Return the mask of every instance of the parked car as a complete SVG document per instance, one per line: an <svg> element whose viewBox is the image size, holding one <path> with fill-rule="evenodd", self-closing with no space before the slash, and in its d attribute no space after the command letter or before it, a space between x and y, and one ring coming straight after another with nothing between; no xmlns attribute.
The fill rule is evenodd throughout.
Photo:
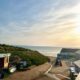
<svg viewBox="0 0 80 80"><path fill-rule="evenodd" d="M17 65L17 70L25 70L27 67L27 62L25 61L20 61Z"/></svg>
<svg viewBox="0 0 80 80"><path fill-rule="evenodd" d="M12 73L14 73L16 70L17 69L16 66L13 66L9 68L9 72Z"/></svg>

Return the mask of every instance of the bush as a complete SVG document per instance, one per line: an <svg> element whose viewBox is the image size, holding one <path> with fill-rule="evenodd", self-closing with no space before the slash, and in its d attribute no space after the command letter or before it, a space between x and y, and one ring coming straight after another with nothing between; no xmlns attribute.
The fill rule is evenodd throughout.
<svg viewBox="0 0 80 80"><path fill-rule="evenodd" d="M34 51L32 50L19 47L16 47L3 44L0 44L0 52L2 52L7 53L7 52L11 53L11 55L10 62L14 61L15 62L19 62L17 61L23 60L27 61L28 65L28 66L35 65L40 65L50 60L45 56L41 54L37 51Z"/></svg>

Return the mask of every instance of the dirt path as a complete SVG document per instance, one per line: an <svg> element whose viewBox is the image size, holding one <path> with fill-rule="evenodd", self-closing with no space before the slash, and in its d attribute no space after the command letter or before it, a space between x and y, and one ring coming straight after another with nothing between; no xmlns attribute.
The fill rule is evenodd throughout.
<svg viewBox="0 0 80 80"><path fill-rule="evenodd" d="M55 66L54 65L49 73L52 75L53 78L53 74L54 75L61 80L65 80L66 78L71 79L67 76L69 76L69 67L64 60L63 62L62 60L62 66L56 66L58 67ZM59 79L54 78L57 80Z"/></svg>
<svg viewBox="0 0 80 80"><path fill-rule="evenodd" d="M69 68L69 67L64 60L63 62L62 60L62 66L57 66L59 67L53 66L53 67L50 72L56 74L63 74L67 72Z"/></svg>
<svg viewBox="0 0 80 80"><path fill-rule="evenodd" d="M44 75L36 79L33 80L56 80L47 76Z"/></svg>
<svg viewBox="0 0 80 80"><path fill-rule="evenodd" d="M50 64L49 63L45 63L45 64L38 66L28 71L18 72L15 73L11 75L6 79L3 80L33 80L34 79L46 71L47 71L50 66Z"/></svg>

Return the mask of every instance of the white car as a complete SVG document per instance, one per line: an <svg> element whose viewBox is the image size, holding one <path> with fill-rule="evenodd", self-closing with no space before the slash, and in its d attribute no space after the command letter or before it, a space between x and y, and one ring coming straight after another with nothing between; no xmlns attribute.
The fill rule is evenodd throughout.
<svg viewBox="0 0 80 80"><path fill-rule="evenodd" d="M16 71L16 67L14 66L13 66L9 68L9 72L12 73L14 73Z"/></svg>
<svg viewBox="0 0 80 80"><path fill-rule="evenodd" d="M76 72L75 68L76 67L72 66L71 65L70 70L73 74L74 73Z"/></svg>

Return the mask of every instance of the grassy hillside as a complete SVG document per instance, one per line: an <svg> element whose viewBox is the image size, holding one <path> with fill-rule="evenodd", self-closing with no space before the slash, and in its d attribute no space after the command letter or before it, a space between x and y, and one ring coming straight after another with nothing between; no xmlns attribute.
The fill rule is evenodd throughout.
<svg viewBox="0 0 80 80"><path fill-rule="evenodd" d="M28 66L35 65L39 65L44 63L48 61L49 59L45 56L41 54L37 51L34 51L32 50L19 47L12 46L3 44L0 44L0 54L3 53L11 53L10 61L15 61L22 60L26 60L28 64Z"/></svg>

